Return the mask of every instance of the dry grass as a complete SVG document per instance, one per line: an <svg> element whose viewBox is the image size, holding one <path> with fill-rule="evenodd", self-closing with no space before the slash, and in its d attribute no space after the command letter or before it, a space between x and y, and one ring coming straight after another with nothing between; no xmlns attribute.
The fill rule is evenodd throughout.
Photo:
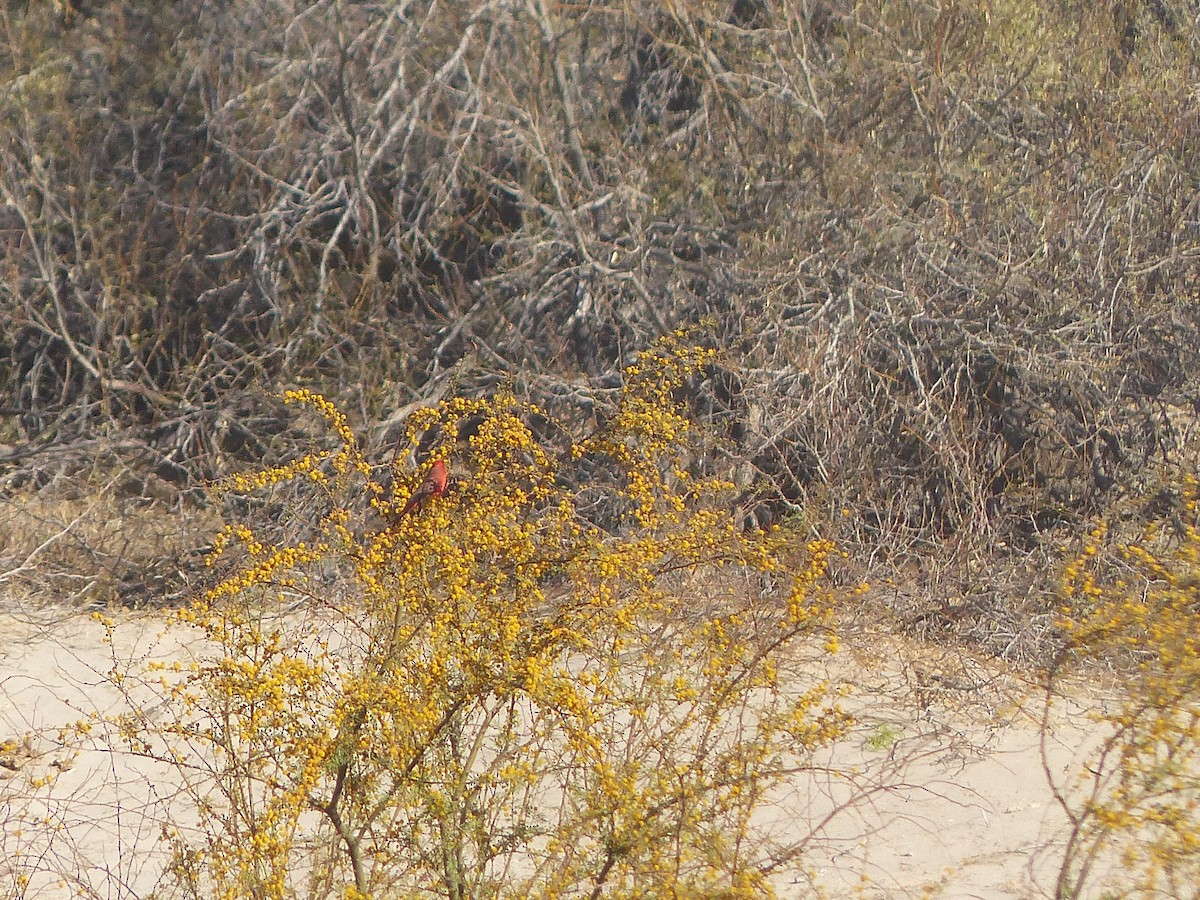
<svg viewBox="0 0 1200 900"><path fill-rule="evenodd" d="M150 476L141 479L127 472L117 475L91 472L59 477L39 488L22 487L0 499L0 584L6 597L6 609L49 615L56 609L65 614L84 609L173 605L182 602L201 561L199 554L219 525L217 514L182 502L176 490Z"/></svg>

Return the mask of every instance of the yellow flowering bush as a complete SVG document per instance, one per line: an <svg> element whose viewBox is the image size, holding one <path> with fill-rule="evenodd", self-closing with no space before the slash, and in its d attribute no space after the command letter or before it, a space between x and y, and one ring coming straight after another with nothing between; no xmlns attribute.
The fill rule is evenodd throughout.
<svg viewBox="0 0 1200 900"><path fill-rule="evenodd" d="M199 662L164 676L150 716L126 719L123 733L137 751L171 760L188 773L199 829L170 828L173 876L186 895L198 897L633 897L768 896L771 866L764 843L751 839L751 817L768 790L814 748L834 740L848 724L820 686L784 683L777 665L792 644L819 629L833 647L825 573L833 548L819 540L798 548L784 532L744 533L733 522L730 485L689 474L688 453L699 433L676 400L679 387L712 357L674 335L627 369L623 394L606 422L565 449L553 449L537 434L566 432L546 412L509 395L449 400L411 416L399 459L430 443L455 475L448 491L408 516L396 517L423 472L398 471L394 489L377 477L339 409L315 393L294 390L286 399L319 411L337 439L334 449L220 484L217 491L244 493L307 480L319 501L313 540L273 547L248 524L231 524L215 543L214 567L234 564L177 619L198 632ZM594 517L568 485L587 463L612 473L606 516ZM766 603L754 589L765 578L789 587ZM387 525L364 527L368 507Z"/></svg>
<svg viewBox="0 0 1200 900"><path fill-rule="evenodd" d="M1087 789L1073 802L1060 794L1073 826L1059 880L1058 896L1079 896L1102 848L1115 848L1138 895L1192 897L1200 880L1200 531L1197 520L1200 485L1191 475L1182 480L1181 499L1171 515L1148 526L1138 540L1118 543L1114 554L1103 552L1105 528L1095 529L1080 554L1065 569L1062 623L1073 657L1090 661L1105 659L1120 672L1123 698L1096 716L1109 727L1107 736L1087 764Z"/></svg>

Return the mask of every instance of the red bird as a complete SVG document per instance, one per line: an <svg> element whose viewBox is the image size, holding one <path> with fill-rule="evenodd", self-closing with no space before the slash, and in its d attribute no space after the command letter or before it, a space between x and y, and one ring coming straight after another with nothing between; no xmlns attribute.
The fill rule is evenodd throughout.
<svg viewBox="0 0 1200 900"><path fill-rule="evenodd" d="M440 460L435 461L422 482L411 495L396 518L402 518L410 512L421 507L428 499L440 497L446 490L448 483L448 471L444 461Z"/></svg>

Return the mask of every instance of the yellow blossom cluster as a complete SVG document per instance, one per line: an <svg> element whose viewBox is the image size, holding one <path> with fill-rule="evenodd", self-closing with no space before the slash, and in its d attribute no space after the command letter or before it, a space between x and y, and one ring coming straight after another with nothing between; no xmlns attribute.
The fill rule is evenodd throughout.
<svg viewBox="0 0 1200 900"><path fill-rule="evenodd" d="M1094 528L1064 570L1060 624L1074 659L1103 660L1123 671L1124 700L1098 715L1113 730L1100 755L1088 765L1091 788L1083 805L1072 812L1074 827L1060 878L1061 896L1075 895L1087 879L1091 859L1100 845L1119 846L1139 894L1189 897L1200 880L1200 530L1196 527L1200 483L1191 475L1182 478L1177 488L1180 499L1170 516L1149 524L1139 538L1105 550L1106 527Z"/></svg>
<svg viewBox="0 0 1200 900"><path fill-rule="evenodd" d="M210 657L196 668L173 671L163 700L176 712L165 729L131 722L126 736L166 758L208 761L215 787L197 810L206 839L197 845L175 833L174 875L195 895L232 897L467 895L763 896L770 890L745 840L755 804L798 758L841 735L846 723L824 690L793 692L780 680L777 659L791 643L830 625L831 594L823 584L834 550L826 541L800 543L783 529L752 533L736 528L729 510L730 485L690 474L688 458L697 429L679 402L679 388L702 375L715 356L676 333L651 348L628 370L620 401L598 430L563 447L538 437L571 432L544 410L504 392L484 399L454 398L412 414L396 458L402 462L429 445L455 476L449 491L408 515L396 517L424 472L398 464L389 488L368 465L343 414L317 393L292 391L287 400L310 405L329 422L337 446L286 465L222 482L219 491L267 490L287 480L308 485L325 504L311 540L279 547L243 522L223 530L213 549L227 572L177 620L201 633ZM619 473L612 499L619 516L602 527L582 508L568 471L582 460L599 460ZM745 586L761 576L791 581L789 601L765 603ZM357 521L372 506L384 514L384 528ZM306 598L306 608L286 614L283 596Z"/></svg>

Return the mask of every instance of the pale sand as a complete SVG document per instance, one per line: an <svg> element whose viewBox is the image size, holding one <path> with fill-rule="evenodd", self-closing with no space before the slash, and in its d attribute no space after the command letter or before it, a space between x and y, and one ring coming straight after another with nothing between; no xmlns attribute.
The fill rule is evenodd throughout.
<svg viewBox="0 0 1200 900"><path fill-rule="evenodd" d="M1042 765L1039 696L1016 678L950 652L880 637L888 649L869 654L844 651L826 665L826 676L853 689L843 703L859 720L851 735L817 755L815 766L797 774L757 821L795 851L797 863L775 880L779 896L1006 898L1051 896L1067 820L1051 794ZM85 718L88 711L118 712L124 702L103 677L115 662L100 625L91 619L44 612L35 619L0 615L0 740L41 735L7 755L0 771L0 897L14 896L14 871L31 875L24 897L141 898L152 892L164 854L159 840L163 810L178 809L178 776L163 765L92 747L73 756L53 740L52 731ZM1099 734L1078 703L1055 709L1048 746L1051 772L1065 783L1078 768ZM123 615L116 633L116 655L124 660L187 656L179 635L165 634L161 616ZM32 788L29 778L54 777L49 786ZM1028 711L1015 710L1012 701L1024 694ZM804 678L813 678L809 664L796 663Z"/></svg>

